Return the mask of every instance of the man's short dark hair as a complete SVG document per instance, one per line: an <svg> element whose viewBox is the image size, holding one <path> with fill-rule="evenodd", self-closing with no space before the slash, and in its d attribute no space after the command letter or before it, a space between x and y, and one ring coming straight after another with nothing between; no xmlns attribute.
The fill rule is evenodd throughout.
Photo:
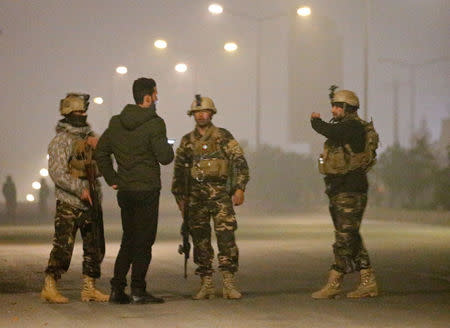
<svg viewBox="0 0 450 328"><path fill-rule="evenodd" d="M138 105L143 103L145 94L146 95L151 95L155 92L156 83L153 79L145 78L142 77L134 81L132 89L133 93L133 96L135 101Z"/></svg>

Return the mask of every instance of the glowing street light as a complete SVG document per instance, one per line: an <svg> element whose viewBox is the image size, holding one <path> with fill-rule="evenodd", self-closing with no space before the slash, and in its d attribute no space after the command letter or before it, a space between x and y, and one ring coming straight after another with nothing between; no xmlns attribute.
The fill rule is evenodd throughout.
<svg viewBox="0 0 450 328"><path fill-rule="evenodd" d="M228 52L233 52L237 50L238 48L237 44L233 42L229 42L224 45L224 49Z"/></svg>
<svg viewBox="0 0 450 328"><path fill-rule="evenodd" d="M116 72L119 74L123 75L127 73L128 69L127 71L127 67L124 66L120 66L116 68Z"/></svg>
<svg viewBox="0 0 450 328"><path fill-rule="evenodd" d="M159 49L165 49L167 46L167 42L164 40L157 40L154 42L154 46Z"/></svg>
<svg viewBox="0 0 450 328"><path fill-rule="evenodd" d="M187 71L187 65L183 63L180 63L175 66L175 70L180 73L183 73Z"/></svg>
<svg viewBox="0 0 450 328"><path fill-rule="evenodd" d="M34 202L35 198L32 194L27 194L26 196L26 200L29 202Z"/></svg>
<svg viewBox="0 0 450 328"><path fill-rule="evenodd" d="M298 9L297 12L298 15L304 17L311 15L311 11L310 7L302 7Z"/></svg>
<svg viewBox="0 0 450 328"><path fill-rule="evenodd" d="M94 101L94 103L99 105L103 104L104 101L102 97L95 97L93 101Z"/></svg>
<svg viewBox="0 0 450 328"><path fill-rule="evenodd" d="M50 157L48 153L46 156L47 161L48 160L49 160Z"/></svg>
<svg viewBox="0 0 450 328"><path fill-rule="evenodd" d="M41 188L41 184L39 182L35 181L32 183L32 188L36 190L39 190Z"/></svg>
<svg viewBox="0 0 450 328"><path fill-rule="evenodd" d="M47 177L49 174L48 170L46 168L42 168L40 171L40 175L43 177Z"/></svg>
<svg viewBox="0 0 450 328"><path fill-rule="evenodd" d="M209 12L214 15L218 15L222 13L223 11L223 7L221 5L217 4L211 4L208 8Z"/></svg>

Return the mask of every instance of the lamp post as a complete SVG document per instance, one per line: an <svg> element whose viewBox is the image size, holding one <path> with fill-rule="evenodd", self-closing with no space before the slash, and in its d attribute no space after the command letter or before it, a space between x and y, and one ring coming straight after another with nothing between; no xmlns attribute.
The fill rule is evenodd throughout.
<svg viewBox="0 0 450 328"><path fill-rule="evenodd" d="M213 4L208 7L209 12L214 15L219 15L224 12L232 16L256 23L257 27L256 49L255 72L256 77L255 100L255 146L257 151L260 147L261 141L261 91L261 54L262 32L262 24L267 21L281 17L286 17L288 13L280 13L263 17L259 17L227 10L225 12L221 5L217 4ZM309 16L312 10L308 7L302 7L297 10L297 15L304 17ZM235 49L237 49L237 44Z"/></svg>
<svg viewBox="0 0 450 328"><path fill-rule="evenodd" d="M115 70L116 74L113 75L112 87L111 92L111 102L109 106L109 117L111 118L113 115L113 108L115 104L115 91L116 87L115 87L117 79L120 78L121 78L127 74L128 72L128 68L125 66L118 66Z"/></svg>

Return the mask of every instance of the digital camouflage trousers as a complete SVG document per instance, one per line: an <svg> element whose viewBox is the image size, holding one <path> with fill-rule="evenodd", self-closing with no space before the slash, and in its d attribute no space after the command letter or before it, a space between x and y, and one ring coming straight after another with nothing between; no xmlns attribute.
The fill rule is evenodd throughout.
<svg viewBox="0 0 450 328"><path fill-rule="evenodd" d="M97 224L93 225L93 218L90 217L90 212L85 210L79 209L61 201L57 201L55 219L55 231L53 241L53 246L45 273L51 275L56 279L60 279L62 274L68 271L71 260L77 231L79 228L83 242L83 274L93 278L100 278L100 265L103 259L105 252L105 245L101 212L97 220Z"/></svg>
<svg viewBox="0 0 450 328"><path fill-rule="evenodd" d="M214 251L211 244L211 230L210 221L213 221L218 247L218 259L220 271L226 271L234 273L238 270L238 264L239 252L235 240L235 235L234 231L238 228L231 199L228 194L224 193L213 199L202 199L191 197L189 205L189 230L192 237L194 248L194 261L198 266L196 274L201 276L210 275L214 272L212 265L214 255Z"/></svg>
<svg viewBox="0 0 450 328"><path fill-rule="evenodd" d="M363 193L347 192L340 193L331 197L329 207L335 230L335 242L333 246L335 261L331 268L342 273L349 273L363 269L367 269L371 267L368 252L364 246L362 238L359 231L363 215L367 202L367 194Z"/></svg>

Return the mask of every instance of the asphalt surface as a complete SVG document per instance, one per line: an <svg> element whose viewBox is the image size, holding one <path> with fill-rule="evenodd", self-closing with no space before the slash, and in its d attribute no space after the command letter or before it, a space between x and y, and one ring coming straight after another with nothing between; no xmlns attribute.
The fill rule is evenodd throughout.
<svg viewBox="0 0 450 328"><path fill-rule="evenodd" d="M69 272L65 274L59 284L62 294L70 298L70 303L63 305L48 304L41 301L39 295L43 280L43 273L51 248L52 226L0 226L0 327L181 327L185 328L220 327L228 328L279 327L450 327L450 228L446 226L378 221L363 222L362 233L374 266L381 292L380 297L360 300L345 299L345 295L335 300L314 300L309 296L325 282L328 268L332 260L331 246L333 235L331 223L326 215L293 215L289 216L265 217L240 216L237 238L241 256L238 281L245 297L238 301L221 299L221 276L215 275L217 294L215 299L207 301L192 301L189 296L198 288L199 278L193 275L194 265L190 260L188 280L183 279L183 257L177 254L178 238L178 217L161 217L158 238L153 250L153 260L148 276L149 291L166 299L166 304L150 305L115 305L80 302L82 244L77 243ZM106 225L107 253L102 266L103 276L98 282L99 288L108 292L115 257L119 248L120 226L117 222ZM352 290L357 284L359 278L355 274L346 276L343 291Z"/></svg>

